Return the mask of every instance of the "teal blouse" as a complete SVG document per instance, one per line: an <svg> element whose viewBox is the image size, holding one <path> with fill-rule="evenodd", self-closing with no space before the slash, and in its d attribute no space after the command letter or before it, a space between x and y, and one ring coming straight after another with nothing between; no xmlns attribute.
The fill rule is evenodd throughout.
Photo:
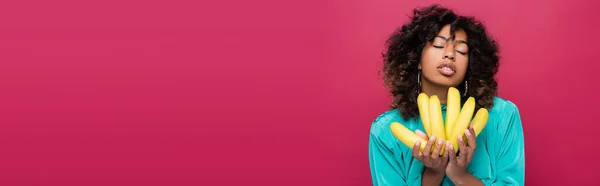
<svg viewBox="0 0 600 186"><path fill-rule="evenodd" d="M477 146L467 170L474 176L478 178L486 185L524 185L525 161L524 154L524 140L521 120L517 106L511 102L495 96L493 105L489 112L488 123L477 137ZM424 165L412 156L412 148L406 146L391 134L390 129L391 122L397 121L413 131L417 129L424 131L422 123L419 117L415 120L404 120L396 109L384 112L373 121L370 132L369 149L369 155L370 167L373 184L379 186L421 185L422 173L424 169ZM442 185L454 185L447 176L443 180ZM445 119L446 106L442 104L442 113Z"/></svg>

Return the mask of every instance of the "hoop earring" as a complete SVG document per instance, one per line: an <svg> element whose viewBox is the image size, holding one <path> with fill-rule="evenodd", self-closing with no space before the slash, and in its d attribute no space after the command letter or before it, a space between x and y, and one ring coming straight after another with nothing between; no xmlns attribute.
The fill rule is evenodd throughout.
<svg viewBox="0 0 600 186"><path fill-rule="evenodd" d="M468 81L465 81L465 91L463 95L464 96L466 96L468 91Z"/></svg>
<svg viewBox="0 0 600 186"><path fill-rule="evenodd" d="M418 81L419 88L421 88L420 75L420 71L418 71L418 77L417 81Z"/></svg>

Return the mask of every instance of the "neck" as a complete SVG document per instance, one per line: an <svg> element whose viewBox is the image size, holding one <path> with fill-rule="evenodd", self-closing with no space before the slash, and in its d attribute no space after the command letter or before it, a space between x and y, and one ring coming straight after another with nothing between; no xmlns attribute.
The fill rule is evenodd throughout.
<svg viewBox="0 0 600 186"><path fill-rule="evenodd" d="M430 97L433 95L437 95L442 105L445 105L447 101L447 94L449 87L442 86L436 85L430 82L426 81L422 81L421 90L421 92L425 93L426 95Z"/></svg>

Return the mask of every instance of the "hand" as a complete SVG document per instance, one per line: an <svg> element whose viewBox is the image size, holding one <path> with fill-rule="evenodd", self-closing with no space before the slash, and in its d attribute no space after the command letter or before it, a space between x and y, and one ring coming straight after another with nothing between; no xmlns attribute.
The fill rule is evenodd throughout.
<svg viewBox="0 0 600 186"><path fill-rule="evenodd" d="M416 130L416 134L423 138L427 143L422 153L420 150L421 141L417 141L413 147L412 155L417 159L424 164L426 168L428 168L437 173L443 173L448 163L448 157L449 151L445 151L442 157L440 157L441 146L442 147L444 143L444 139L438 139L437 144L434 149L432 153L430 153L432 147L436 141L435 135L429 139L426 134L419 130Z"/></svg>
<svg viewBox="0 0 600 186"><path fill-rule="evenodd" d="M466 168L471 161L474 152L476 148L476 140L475 133L471 124L468 129L465 130L465 134L468 144L469 145L465 144L463 136L458 137L459 153L457 157L454 152L453 146L449 143L446 144L446 151L449 155L449 161L448 165L445 170L448 177L452 180L457 180L465 177L470 175Z"/></svg>

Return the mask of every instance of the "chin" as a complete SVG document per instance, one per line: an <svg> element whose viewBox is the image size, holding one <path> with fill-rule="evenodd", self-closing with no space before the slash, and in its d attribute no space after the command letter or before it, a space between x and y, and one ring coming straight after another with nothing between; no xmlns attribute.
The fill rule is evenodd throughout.
<svg viewBox="0 0 600 186"><path fill-rule="evenodd" d="M440 86L447 87L455 87L459 85L460 83L461 82L453 81L452 80L445 78L447 79L440 79L436 81L434 81L434 83Z"/></svg>

